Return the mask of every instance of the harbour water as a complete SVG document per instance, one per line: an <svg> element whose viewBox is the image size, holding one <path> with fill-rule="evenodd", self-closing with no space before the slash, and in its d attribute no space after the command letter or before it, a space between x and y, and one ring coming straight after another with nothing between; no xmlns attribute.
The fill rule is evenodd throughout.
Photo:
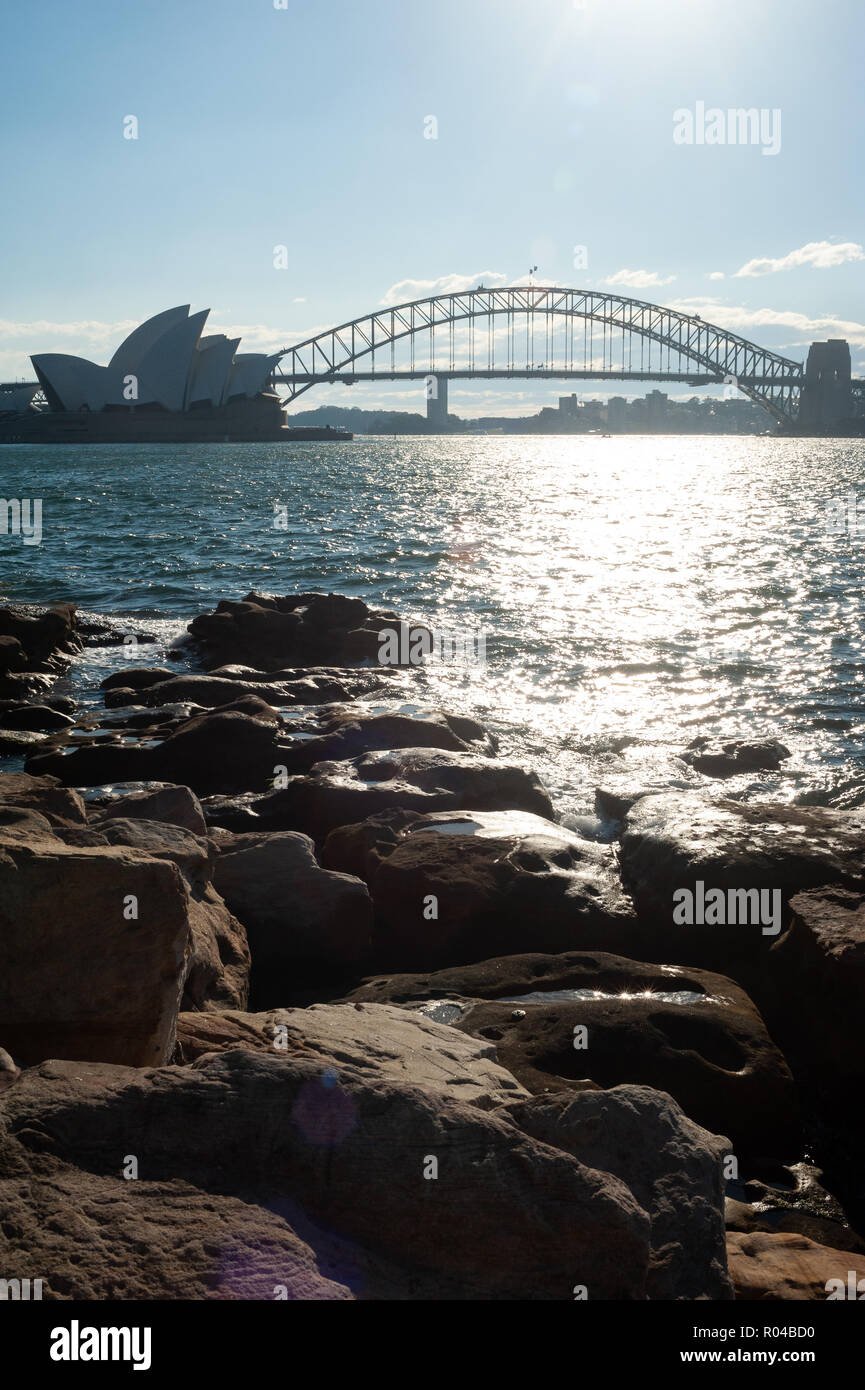
<svg viewBox="0 0 865 1390"><path fill-rule="evenodd" d="M594 790L683 785L698 778L678 756L695 736L778 737L793 754L778 773L753 773L723 784L725 795L845 806L865 804L862 544L854 513L865 484L865 441L753 437L451 437L357 439L351 444L50 447L7 446L0 457L0 491L5 499L42 499L42 543L0 533L0 595L5 602L75 601L85 616L113 615L157 637L157 645L89 648L57 690L84 697L107 671L135 661L158 665L194 615L247 592L335 591L358 596L444 631L484 635L485 662L427 668L417 686L424 699L479 718L499 734L503 755L536 767L566 822L594 829Z"/></svg>

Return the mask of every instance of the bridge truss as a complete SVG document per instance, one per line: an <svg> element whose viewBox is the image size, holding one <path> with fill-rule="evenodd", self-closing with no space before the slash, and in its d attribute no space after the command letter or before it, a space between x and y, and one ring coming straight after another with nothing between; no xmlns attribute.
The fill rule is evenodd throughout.
<svg viewBox="0 0 865 1390"><path fill-rule="evenodd" d="M317 384L424 377L540 377L688 382L694 384L727 384L763 407L781 424L796 420L803 374L802 364L760 347L694 315L644 301L598 291L533 286L476 289L440 295L381 309L284 349L275 381L288 386L287 404Z"/></svg>

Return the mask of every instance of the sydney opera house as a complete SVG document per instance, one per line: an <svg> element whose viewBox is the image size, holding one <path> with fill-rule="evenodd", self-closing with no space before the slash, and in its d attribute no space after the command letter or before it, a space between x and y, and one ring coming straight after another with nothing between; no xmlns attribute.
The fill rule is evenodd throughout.
<svg viewBox="0 0 865 1390"><path fill-rule="evenodd" d="M281 354L239 353L240 339L218 334L201 336L210 310L190 314L190 305L165 310L138 326L119 346L106 367L68 354L48 353L31 356L38 381L0 392L0 442L219 442L348 436L334 431L289 430L272 379Z"/></svg>

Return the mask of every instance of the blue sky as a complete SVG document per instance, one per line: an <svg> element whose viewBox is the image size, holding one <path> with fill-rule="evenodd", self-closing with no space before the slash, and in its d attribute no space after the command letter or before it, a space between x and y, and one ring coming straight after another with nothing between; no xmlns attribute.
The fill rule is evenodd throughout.
<svg viewBox="0 0 865 1390"><path fill-rule="evenodd" d="M0 225L0 379L31 375L28 353L58 349L105 361L129 326L172 304L212 307L210 329L242 332L247 350L279 347L393 300L433 292L438 284L515 283L536 263L539 282L612 288L693 311L799 359L813 338L846 337L865 376L865 191L861 171L865 29L861 0L427 0L219 0L44 1L5 8L0 56L0 143L5 174ZM780 149L767 155L763 144L675 143L674 111L696 111L704 108L780 111ZM538 408L570 385L454 385L450 404L461 413ZM315 389L302 404L346 404L423 409L423 384ZM138 120L138 140L123 139L124 117ZM277 245L287 247L287 269L273 267ZM574 246L585 247L586 268L574 269ZM429 115L437 120L437 139L424 138Z"/></svg>

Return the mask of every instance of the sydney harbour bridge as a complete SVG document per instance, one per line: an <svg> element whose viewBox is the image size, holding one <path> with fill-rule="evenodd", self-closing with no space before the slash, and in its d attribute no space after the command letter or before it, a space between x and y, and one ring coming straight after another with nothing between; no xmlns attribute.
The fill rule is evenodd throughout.
<svg viewBox="0 0 865 1390"><path fill-rule="evenodd" d="M865 382L851 380L849 349L840 339L812 345L807 366L680 310L601 291L528 285L489 288L481 286L382 308L283 349L273 384L287 387L289 404L318 384L423 379L428 398L438 401L438 418L447 418L447 382L456 379L542 378L686 383L691 386L723 385L761 405L781 427L794 427L808 416L815 425L827 425L859 415L865 405Z"/></svg>

